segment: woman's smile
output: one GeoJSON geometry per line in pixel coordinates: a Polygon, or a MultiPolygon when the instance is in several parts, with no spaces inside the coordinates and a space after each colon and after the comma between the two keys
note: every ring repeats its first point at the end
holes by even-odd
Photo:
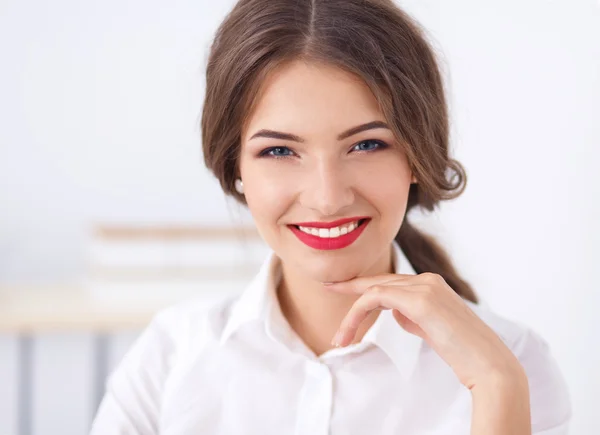
{"type": "Polygon", "coordinates": [[[315,249],[326,250],[341,249],[350,245],[355,242],[371,220],[370,218],[362,218],[339,226],[328,228],[320,228],[313,226],[287,225],[298,238],[302,242],[315,249]]]}

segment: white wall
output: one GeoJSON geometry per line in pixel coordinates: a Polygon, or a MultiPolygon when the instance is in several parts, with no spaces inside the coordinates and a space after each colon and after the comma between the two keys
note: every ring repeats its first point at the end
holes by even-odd
{"type": "MultiPolygon", "coordinates": [[[[216,183],[202,166],[198,126],[203,92],[203,70],[210,37],[234,1],[165,1],[107,0],[102,2],[1,0],[0,11],[0,284],[31,282],[77,281],[83,274],[84,239],[89,223],[98,220],[209,222],[250,220],[247,213],[228,207],[216,183]]],[[[599,2],[542,0],[487,2],[472,0],[413,0],[400,2],[429,29],[444,57],[449,75],[455,155],[467,168],[469,180],[465,194],[425,222],[450,248],[460,269],[477,290],[500,314],[530,324],[549,341],[571,387],[575,411],[572,434],[600,434],[595,393],[600,389],[600,341],[594,331],[600,330],[597,312],[600,307],[596,261],[600,258],[600,238],[593,224],[599,221],[600,176],[598,171],[600,134],[600,9],[599,2]]],[[[41,395],[35,409],[54,409],[50,395],[41,395]]],[[[13,345],[8,342],[0,348],[0,362],[13,345]]],[[[54,373],[38,367],[36,374],[54,373]]]]}

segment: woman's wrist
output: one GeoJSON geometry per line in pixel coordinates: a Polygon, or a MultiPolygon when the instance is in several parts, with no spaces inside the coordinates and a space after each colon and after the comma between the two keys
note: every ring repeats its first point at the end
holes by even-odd
{"type": "Polygon", "coordinates": [[[489,367],[486,371],[486,374],[479,379],[474,385],[471,391],[473,393],[477,391],[484,391],[500,389],[506,390],[528,388],[528,381],[526,373],[523,367],[515,357],[515,360],[506,362],[503,364],[497,364],[493,367],[489,367]]]}
{"type": "Polygon", "coordinates": [[[480,381],[471,389],[473,408],[471,431],[471,435],[504,435],[508,433],[516,435],[531,435],[530,395],[527,376],[521,365],[508,371],[498,372],[491,372],[488,377],[480,381]]]}

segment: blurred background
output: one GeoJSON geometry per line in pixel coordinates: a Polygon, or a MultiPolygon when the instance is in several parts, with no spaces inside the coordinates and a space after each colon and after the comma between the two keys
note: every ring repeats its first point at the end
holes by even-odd
{"type": "MultiPolygon", "coordinates": [[[[85,435],[103,392],[104,381],[154,313],[163,306],[190,296],[211,300],[243,289],[267,250],[254,230],[249,213],[225,197],[202,163],[199,123],[202,106],[205,64],[211,37],[235,1],[150,1],[0,0],[0,435],[85,435]]],[[[464,195],[432,214],[413,217],[424,229],[436,234],[453,256],[459,270],[498,314],[531,326],[547,340],[570,386],[574,410],[572,434],[600,434],[596,395],[600,389],[599,286],[600,158],[600,4],[591,0],[541,0],[489,2],[470,0],[410,0],[396,2],[423,23],[440,55],[449,88],[453,155],[465,165],[469,181],[464,195]]]]}

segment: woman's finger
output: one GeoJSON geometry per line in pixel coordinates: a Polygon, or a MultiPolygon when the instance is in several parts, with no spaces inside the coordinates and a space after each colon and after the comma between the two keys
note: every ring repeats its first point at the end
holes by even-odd
{"type": "Polygon", "coordinates": [[[416,324],[416,318],[420,312],[424,310],[422,307],[427,294],[414,288],[409,289],[408,286],[399,285],[395,286],[389,285],[375,286],[358,299],[350,309],[342,321],[339,329],[331,343],[337,346],[344,346],[348,343],[352,342],[360,325],[366,318],[370,312],[376,309],[396,309],[406,318],[416,324]]]}
{"type": "Polygon", "coordinates": [[[397,322],[404,330],[425,340],[428,341],[428,336],[419,325],[414,322],[394,308],[392,311],[394,317],[397,322]]]}
{"type": "Polygon", "coordinates": [[[411,281],[417,276],[415,275],[385,274],[383,275],[363,277],[359,277],[346,281],[325,284],[325,288],[334,292],[350,294],[362,294],[366,292],[368,288],[377,285],[382,285],[399,282],[411,281]]]}

